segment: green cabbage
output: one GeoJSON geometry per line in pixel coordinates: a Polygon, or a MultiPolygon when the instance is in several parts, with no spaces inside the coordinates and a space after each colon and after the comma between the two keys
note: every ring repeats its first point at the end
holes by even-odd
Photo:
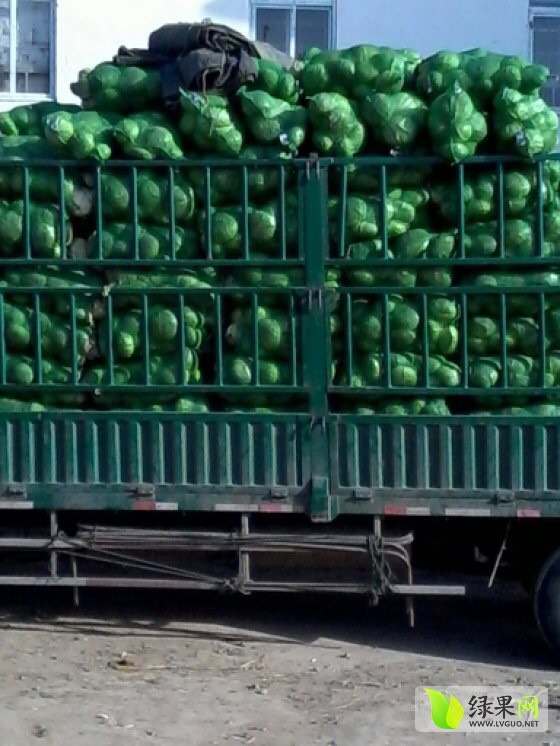
{"type": "Polygon", "coordinates": [[[496,97],[494,104],[494,114],[493,118],[494,130],[498,143],[503,149],[526,158],[533,158],[538,155],[554,152],[558,143],[558,117],[555,111],[546,104],[544,100],[536,95],[525,95],[510,88],[504,88],[496,97]]]}
{"type": "Polygon", "coordinates": [[[271,60],[259,59],[254,60],[257,67],[257,78],[255,82],[251,87],[255,89],[264,91],[275,98],[283,100],[291,104],[296,104],[299,99],[300,93],[298,81],[294,75],[277,63],[271,60]]]}
{"type": "MultiPolygon", "coordinates": [[[[100,256],[106,259],[131,259],[135,257],[135,238],[133,225],[129,223],[110,223],[103,226],[101,246],[101,254],[99,253],[98,232],[93,232],[86,245],[85,256],[94,258],[100,256]]],[[[138,252],[138,258],[144,260],[168,259],[172,258],[170,228],[151,225],[145,225],[139,224],[137,228],[138,252]]],[[[175,226],[175,245],[176,259],[182,260],[196,258],[199,250],[199,238],[197,232],[191,229],[175,226]]]]}
{"type": "Polygon", "coordinates": [[[93,159],[102,162],[110,159],[112,152],[112,146],[114,119],[110,115],[103,116],[93,111],[80,111],[76,113],[58,112],[47,115],[44,120],[44,133],[48,142],[64,151],[65,156],[79,160],[93,159]]]}
{"type": "MultiPolygon", "coordinates": [[[[181,333],[184,333],[185,347],[192,351],[200,349],[203,339],[205,318],[200,312],[185,305],[183,309],[183,332],[181,331],[178,301],[175,308],[168,304],[163,306],[156,297],[149,306],[147,320],[149,340],[149,350],[151,355],[164,355],[178,352],[181,333]]],[[[120,361],[143,357],[144,352],[144,322],[143,311],[139,309],[131,309],[114,314],[112,320],[112,342],[115,359],[120,361]]],[[[107,358],[109,346],[109,323],[106,317],[100,327],[100,353],[107,358]]]]}
{"type": "Polygon", "coordinates": [[[84,109],[97,111],[126,113],[142,111],[157,108],[160,103],[161,89],[160,71],[157,67],[145,69],[133,66],[119,66],[108,63],[101,63],[91,70],[81,70],[78,81],[70,86],[73,93],[81,99],[84,109]]]}
{"type": "Polygon", "coordinates": [[[133,114],[119,121],[114,128],[114,138],[121,148],[125,157],[137,160],[151,160],[182,159],[184,155],[180,143],[180,136],[174,125],[162,114],[155,112],[147,112],[140,114],[133,114]]]}
{"type": "Polygon", "coordinates": [[[317,148],[320,154],[347,157],[352,157],[361,151],[366,142],[366,132],[364,126],[358,117],[357,108],[349,99],[338,93],[320,93],[309,98],[309,121],[310,119],[313,145],[317,148]]]}
{"type": "Polygon", "coordinates": [[[0,133],[4,136],[44,136],[44,125],[43,120],[49,114],[62,112],[71,113],[77,113],[81,109],[77,106],[48,101],[45,101],[34,104],[18,106],[8,111],[0,113],[0,133]]]}
{"type": "Polygon", "coordinates": [[[187,143],[204,152],[211,152],[226,157],[235,157],[239,155],[243,144],[243,134],[227,99],[217,94],[209,94],[205,96],[194,92],[187,92],[181,91],[181,98],[182,115],[179,123],[179,127],[187,143]]]}
{"type": "Polygon", "coordinates": [[[354,98],[365,98],[372,90],[381,93],[396,93],[412,82],[416,68],[420,61],[420,55],[410,50],[396,50],[364,44],[344,50],[333,50],[315,54],[307,60],[300,75],[300,82],[307,97],[322,93],[337,93],[354,98]]]}
{"type": "MultiPolygon", "coordinates": [[[[60,258],[62,254],[60,242],[60,216],[57,208],[49,206],[30,203],[29,208],[29,244],[32,258],[60,258]]],[[[6,257],[23,256],[25,248],[25,213],[23,199],[12,202],[0,201],[0,255],[6,257]]],[[[71,224],[66,225],[66,242],[71,244],[72,238],[71,224]]]]}
{"type": "Polygon", "coordinates": [[[264,91],[251,91],[241,88],[239,95],[245,126],[258,143],[265,145],[274,145],[283,147],[293,152],[297,152],[304,142],[306,134],[307,122],[307,110],[301,106],[292,105],[280,99],[275,98],[264,91]]]}
{"type": "Polygon", "coordinates": [[[375,142],[396,150],[410,148],[418,139],[426,125],[428,113],[428,107],[422,100],[413,94],[405,92],[393,93],[395,94],[372,93],[368,94],[361,104],[360,111],[362,118],[375,142]]]}
{"type": "MultiPolygon", "coordinates": [[[[140,169],[137,176],[138,220],[166,226],[169,222],[170,192],[170,180],[159,172],[140,169]]],[[[131,221],[133,217],[133,180],[131,176],[120,171],[104,170],[101,175],[101,196],[104,218],[115,222],[131,221]]],[[[180,225],[189,225],[195,213],[195,196],[192,187],[178,174],[174,174],[173,198],[175,222],[180,225]]],[[[95,182],[89,175],[85,182],[90,186],[94,186],[95,182]]]]}
{"type": "MultiPolygon", "coordinates": [[[[238,201],[243,188],[243,177],[241,168],[233,166],[228,168],[215,166],[210,171],[211,202],[214,207],[238,201]]],[[[280,182],[279,169],[273,165],[250,165],[247,170],[247,185],[249,202],[261,202],[277,195],[280,182]]],[[[271,146],[245,146],[239,156],[239,161],[272,160],[290,161],[291,154],[282,149],[271,146]]],[[[206,200],[206,167],[192,167],[185,170],[186,177],[192,185],[198,199],[204,204],[206,200]]],[[[285,173],[285,182],[286,188],[290,188],[294,173],[292,169],[286,168],[285,173]]],[[[212,166],[212,162],[220,159],[215,156],[204,155],[203,159],[205,164],[212,166]]]]}
{"type": "Polygon", "coordinates": [[[430,107],[428,117],[428,126],[432,140],[432,145],[434,153],[453,163],[459,162],[470,156],[474,155],[479,145],[487,137],[487,125],[483,114],[477,110],[469,94],[457,84],[435,99],[430,107]]]}

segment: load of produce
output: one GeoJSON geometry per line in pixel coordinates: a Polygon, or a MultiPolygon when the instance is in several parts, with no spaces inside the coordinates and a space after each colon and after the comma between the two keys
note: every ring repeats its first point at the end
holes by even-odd
{"type": "MultiPolygon", "coordinates": [[[[556,151],[559,118],[539,95],[549,71],[518,58],[477,49],[460,52],[441,52],[423,61],[414,51],[365,44],[342,50],[309,50],[290,70],[271,60],[253,60],[251,80],[232,88],[177,91],[175,110],[166,106],[169,80],[156,65],[118,58],[81,72],[72,89],[82,107],[43,101],[0,114],[0,260],[36,260],[29,268],[0,266],[0,289],[4,293],[0,324],[5,341],[7,382],[14,385],[61,384],[51,394],[18,392],[0,399],[0,410],[16,398],[23,407],[72,406],[201,412],[217,402],[187,393],[191,385],[304,387],[306,312],[321,303],[332,355],[330,378],[348,394],[345,410],[363,414],[447,414],[456,409],[454,390],[467,385],[479,393],[492,390],[492,399],[462,397],[461,410],[532,411],[522,394],[508,399],[503,390],[560,386],[560,301],[548,289],[540,300],[539,288],[560,288],[560,277],[554,268],[530,269],[531,258],[560,258],[560,162],[532,160],[556,151]],[[324,214],[325,272],[309,265],[300,238],[309,234],[309,193],[323,201],[312,205],[318,222],[324,214]],[[493,162],[455,167],[473,155],[516,155],[501,171],[493,162]],[[359,156],[397,155],[386,167],[359,156]],[[63,391],[77,380],[85,385],[83,396],[63,391]],[[330,163],[307,160],[313,155],[344,159],[330,163]],[[124,386],[125,393],[111,393],[111,385],[124,386]],[[317,190],[305,188],[317,176],[317,190]]],[[[301,407],[291,395],[278,398],[260,392],[250,400],[223,395],[218,406],[301,407]]],[[[554,407],[544,392],[535,406],[554,407]]]]}
{"type": "MultiPolygon", "coordinates": [[[[200,300],[193,303],[182,294],[172,294],[171,288],[210,288],[192,275],[178,275],[173,280],[164,273],[153,275],[149,273],[135,274],[122,272],[119,276],[113,290],[109,293],[110,304],[105,307],[103,316],[98,325],[98,358],[84,373],[83,382],[89,385],[102,386],[111,382],[111,372],[108,365],[109,359],[113,359],[113,381],[115,385],[162,387],[150,393],[150,404],[176,403],[180,397],[173,388],[201,382],[200,354],[205,338],[208,315],[200,308],[207,302],[207,296],[199,296],[200,300]],[[155,296],[146,291],[160,287],[170,288],[169,294],[155,296]]],[[[135,393],[120,395],[102,392],[94,396],[99,405],[111,408],[119,404],[132,408],[141,402],[143,397],[135,393]]]]}

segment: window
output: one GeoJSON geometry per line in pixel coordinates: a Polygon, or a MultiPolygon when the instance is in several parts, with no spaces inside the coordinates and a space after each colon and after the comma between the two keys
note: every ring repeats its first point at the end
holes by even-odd
{"type": "Polygon", "coordinates": [[[254,35],[257,41],[268,42],[283,52],[293,57],[299,56],[312,47],[328,48],[332,46],[332,21],[333,15],[331,5],[319,5],[309,2],[286,5],[279,3],[272,5],[257,2],[253,4],[254,22],[254,35]]]}
{"type": "Polygon", "coordinates": [[[560,4],[556,3],[554,8],[549,2],[545,8],[542,0],[543,7],[533,9],[531,21],[532,35],[532,57],[534,62],[547,66],[550,70],[551,78],[543,88],[542,95],[549,105],[560,109],[560,4]]]}
{"type": "Polygon", "coordinates": [[[53,41],[54,31],[54,0],[0,0],[0,95],[29,98],[40,98],[51,94],[53,85],[52,66],[54,47],[53,41]]]}

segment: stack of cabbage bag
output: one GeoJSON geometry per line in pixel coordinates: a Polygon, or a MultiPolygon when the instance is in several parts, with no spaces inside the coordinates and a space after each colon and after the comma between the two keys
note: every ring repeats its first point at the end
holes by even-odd
{"type": "MultiPolygon", "coordinates": [[[[556,350],[560,350],[560,340],[556,336],[557,305],[553,295],[545,295],[544,316],[547,354],[544,372],[539,360],[541,316],[538,294],[539,285],[543,287],[557,287],[558,277],[557,272],[538,272],[521,267],[507,269],[508,262],[541,257],[560,257],[560,212],[558,208],[559,171],[557,161],[544,164],[540,196],[535,168],[507,168],[503,176],[503,200],[500,206],[499,179],[495,171],[469,169],[465,180],[464,201],[465,231],[464,254],[467,259],[504,261],[501,267],[464,271],[454,270],[453,284],[470,289],[465,309],[467,317],[465,344],[469,355],[468,385],[474,388],[488,389],[507,386],[519,388],[546,386],[553,387],[560,383],[556,375],[556,350]],[[483,291],[516,286],[526,292],[506,296],[502,303],[496,295],[485,295],[483,291]],[[536,215],[539,201],[544,211],[542,242],[540,241],[536,215]],[[501,236],[497,219],[501,211],[504,216],[504,230],[501,236]],[[506,334],[502,344],[502,328],[506,334]]],[[[450,226],[457,222],[459,211],[458,191],[448,184],[443,183],[432,188],[432,201],[439,219],[450,226]]],[[[500,406],[503,402],[497,397],[484,397],[486,405],[500,406]]],[[[455,255],[461,253],[458,240],[455,255]]],[[[517,403],[525,403],[522,397],[517,403]]]]}
{"type": "MultiPolygon", "coordinates": [[[[51,384],[64,384],[77,385],[81,381],[88,359],[95,354],[96,342],[95,328],[96,318],[101,312],[102,304],[101,281],[78,271],[66,271],[47,268],[30,269],[13,269],[4,271],[0,278],[0,286],[3,290],[2,318],[6,384],[21,387],[17,392],[17,398],[22,403],[15,408],[28,408],[26,386],[37,384],[47,387],[51,384]],[[64,293],[27,294],[23,288],[42,290],[60,289],[64,293]]],[[[50,394],[46,388],[39,401],[44,405],[61,406],[80,406],[85,400],[80,393],[50,394]]]]}
{"type": "Polygon", "coordinates": [[[28,107],[19,107],[0,116],[0,157],[7,162],[0,170],[0,258],[9,259],[31,258],[40,263],[35,269],[7,268],[0,271],[0,287],[12,291],[3,295],[3,339],[6,358],[6,384],[22,387],[14,395],[14,400],[2,400],[0,406],[23,409],[40,409],[42,405],[75,406],[82,404],[83,396],[72,394],[52,396],[46,388],[36,402],[30,404],[25,388],[31,384],[78,384],[88,358],[95,348],[94,317],[101,283],[82,272],[62,270],[49,266],[48,262],[71,256],[72,242],[84,231],[93,209],[93,193],[82,181],[78,169],[68,168],[59,173],[54,169],[32,165],[34,161],[58,158],[60,154],[41,133],[42,123],[57,105],[49,103],[28,107]],[[41,289],[57,288],[75,292],[74,296],[41,294],[34,296],[17,291],[25,287],[41,289]],[[24,171],[23,162],[31,165],[24,171]],[[25,208],[27,194],[29,209],[25,208]]]}
{"type": "MultiPolygon", "coordinates": [[[[103,63],[81,73],[71,90],[82,100],[82,107],[43,103],[0,114],[0,157],[11,162],[0,170],[0,258],[30,257],[45,263],[40,272],[32,271],[35,284],[70,283],[69,287],[103,288],[103,300],[81,291],[65,309],[31,305],[25,294],[16,302],[6,299],[6,318],[14,328],[7,353],[31,358],[40,343],[45,357],[95,388],[111,383],[132,387],[129,394],[92,395],[84,406],[205,407],[205,402],[189,397],[178,400],[165,386],[216,383],[220,360],[224,382],[244,385],[261,384],[291,385],[297,381],[302,345],[297,292],[274,293],[274,288],[305,286],[300,272],[235,266],[238,260],[302,259],[298,238],[301,201],[294,173],[277,168],[296,156],[356,156],[362,154],[435,154],[454,164],[476,153],[509,153],[530,159],[556,149],[558,118],[538,95],[549,71],[518,58],[476,50],[458,53],[441,52],[423,61],[414,51],[361,45],[343,51],[310,50],[291,70],[258,59],[256,82],[228,96],[183,91],[178,112],[163,110],[159,70],[103,63]],[[222,305],[221,352],[212,344],[215,325],[213,283],[229,281],[234,286],[264,288],[254,302],[242,292],[222,305]],[[111,269],[70,272],[49,268],[49,261],[67,258],[107,260],[111,269]],[[228,260],[233,265],[213,272],[164,267],[167,261],[228,260]],[[20,164],[46,159],[91,162],[59,171],[32,164],[26,172],[20,164]],[[134,174],[110,163],[116,159],[146,162],[134,174]],[[211,170],[194,165],[175,167],[179,158],[219,164],[211,170]],[[228,168],[223,159],[254,161],[246,170],[228,168]],[[96,216],[94,195],[99,185],[103,214],[96,216]],[[71,318],[89,309],[74,327],[71,318]],[[134,263],[160,261],[149,269],[134,263]],[[95,165],[105,164],[98,178],[95,165]]],[[[437,266],[419,267],[417,259],[479,258],[522,257],[560,254],[559,170],[550,163],[543,168],[542,194],[538,195],[534,168],[515,167],[504,174],[504,201],[500,205],[498,176],[482,167],[468,168],[465,186],[465,239],[461,246],[457,234],[458,199],[451,169],[407,166],[385,172],[348,162],[346,168],[330,168],[328,207],[331,257],[340,261],[327,280],[331,285],[364,289],[333,304],[330,315],[335,381],[370,390],[359,405],[377,411],[445,411],[445,403],[408,399],[394,405],[380,396],[386,383],[411,390],[428,384],[452,389],[462,384],[463,347],[468,344],[470,381],[492,380],[487,367],[498,366],[492,329],[498,317],[492,303],[468,303],[468,340],[462,340],[463,318],[449,287],[500,278],[504,271],[483,275],[437,266]],[[542,242],[536,240],[535,207],[546,207],[542,242]],[[420,287],[438,288],[425,304],[413,291],[420,287]],[[391,266],[391,260],[416,260],[416,266],[391,266]],[[500,237],[497,220],[503,212],[507,221],[500,237]],[[388,345],[380,329],[387,320],[390,329],[388,345]],[[345,318],[350,325],[353,344],[349,352],[345,318]]],[[[537,316],[508,313],[512,354],[536,360],[526,325],[537,316]]],[[[546,305],[548,348],[554,352],[554,302],[546,305]]],[[[22,287],[21,273],[2,273],[0,281],[22,287]]],[[[31,373],[21,370],[24,386],[31,373]]]]}
{"type": "Polygon", "coordinates": [[[149,409],[171,408],[183,411],[205,411],[206,405],[202,399],[185,395],[177,398],[176,390],[166,388],[202,383],[200,352],[207,338],[210,316],[205,310],[212,287],[202,282],[195,274],[167,272],[163,271],[146,273],[118,272],[109,290],[103,316],[98,325],[98,359],[88,366],[83,379],[86,384],[97,387],[110,385],[139,388],[117,394],[100,392],[95,394],[95,401],[100,407],[149,409]],[[170,291],[152,296],[145,292],[152,289],[170,291]],[[203,295],[197,292],[191,297],[186,291],[202,291],[203,295]]]}

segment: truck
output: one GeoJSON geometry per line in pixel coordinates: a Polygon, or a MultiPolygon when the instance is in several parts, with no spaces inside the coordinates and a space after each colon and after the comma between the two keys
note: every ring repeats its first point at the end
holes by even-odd
{"type": "Polygon", "coordinates": [[[520,162],[505,156],[474,157],[453,167],[458,209],[452,232],[458,249],[448,258],[396,258],[389,253],[389,192],[399,169],[418,173],[441,166],[438,158],[399,156],[278,160],[153,162],[113,161],[104,165],[81,164],[94,187],[96,242],[87,252],[70,250],[62,185],[76,161],[1,162],[0,169],[21,170],[23,189],[22,252],[0,259],[2,276],[25,276],[16,288],[9,280],[0,283],[0,394],[8,401],[53,401],[47,406],[2,407],[0,414],[0,584],[4,586],[65,587],[77,594],[86,588],[151,588],[237,592],[332,593],[378,601],[385,596],[402,596],[412,624],[415,597],[468,594],[464,568],[481,567],[491,585],[505,575],[519,579],[531,593],[538,626],[552,649],[560,651],[560,419],[545,410],[492,410],[487,401],[555,400],[548,376],[547,307],[559,289],[543,280],[534,286],[455,284],[445,288],[414,283],[395,287],[394,273],[449,268],[467,278],[474,269],[552,272],[558,261],[547,248],[542,190],[545,169],[558,155],[530,163],[537,186],[534,237],[537,256],[512,256],[507,244],[504,174],[520,162]],[[482,167],[496,176],[498,256],[481,258],[469,256],[464,195],[470,169],[482,167]],[[490,300],[498,308],[500,376],[486,389],[474,380],[469,361],[467,304],[474,298],[490,300]],[[347,252],[348,178],[358,168],[371,175],[379,211],[379,252],[358,259],[347,252]],[[138,182],[147,168],[168,182],[170,255],[154,259],[141,255],[138,182]],[[30,183],[37,169],[48,169],[59,181],[60,256],[46,259],[35,254],[31,223],[30,183]],[[104,175],[125,173],[131,185],[132,253],[115,259],[103,254],[104,175]],[[204,255],[185,259],[176,250],[174,184],[182,170],[200,169],[205,205],[198,215],[204,255]],[[443,294],[458,305],[457,382],[437,379],[430,365],[429,302],[443,294]],[[535,309],[537,373],[522,385],[508,374],[507,316],[511,297],[535,309]],[[355,298],[379,304],[381,368],[376,380],[356,381],[352,376],[355,298]],[[392,361],[391,301],[394,295],[413,301],[420,314],[417,338],[418,381],[402,380],[392,361]],[[69,312],[70,377],[62,382],[44,381],[41,310],[59,301],[69,312]],[[163,299],[178,306],[179,332],[172,352],[181,373],[172,381],[155,377],[149,311],[163,299]],[[13,379],[6,344],[6,307],[23,299],[32,307],[32,382],[13,379]],[[223,219],[211,203],[223,173],[234,174],[240,186],[237,220],[241,228],[239,255],[232,259],[216,248],[214,221],[223,219]],[[76,311],[86,299],[101,308],[105,354],[99,379],[80,375],[76,311]],[[141,333],[138,377],[125,382],[119,374],[114,319],[123,296],[135,296],[141,333]],[[186,383],[184,306],[201,307],[212,320],[207,377],[186,383]],[[255,212],[248,202],[252,181],[266,171],[277,187],[275,247],[265,257],[254,237],[255,212]],[[281,376],[261,365],[260,302],[272,293],[284,312],[286,348],[281,376]],[[210,266],[215,274],[210,287],[175,284],[132,286],[118,282],[123,271],[196,275],[210,266]],[[230,374],[231,306],[244,298],[248,363],[234,383],[230,374]],[[99,288],[83,283],[34,283],[28,278],[48,270],[99,273],[99,288]],[[400,412],[378,403],[452,398],[453,412],[400,412]],[[339,280],[347,270],[374,272],[387,279],[368,286],[339,280]],[[209,406],[165,407],[167,398],[209,401],[209,406]],[[347,378],[332,375],[336,356],[343,357],[347,378]],[[257,272],[269,272],[273,281],[257,282],[257,272]],[[289,277],[289,282],[274,281],[275,273],[289,277]]]}

